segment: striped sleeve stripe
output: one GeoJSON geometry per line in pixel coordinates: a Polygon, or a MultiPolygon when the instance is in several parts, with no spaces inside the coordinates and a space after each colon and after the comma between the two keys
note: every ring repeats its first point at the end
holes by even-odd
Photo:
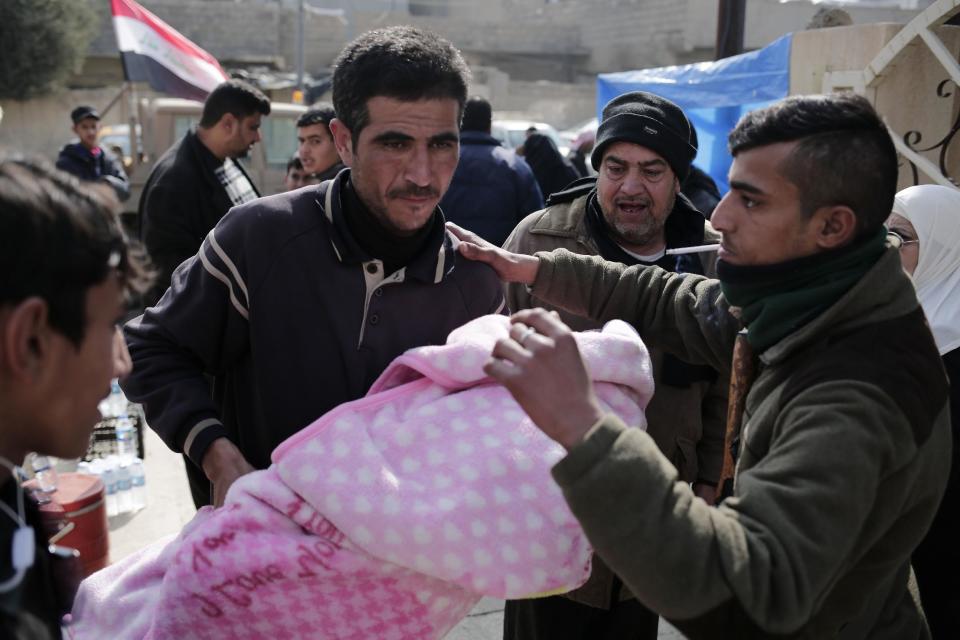
{"type": "Polygon", "coordinates": [[[217,418],[209,418],[199,422],[191,428],[183,444],[183,451],[189,454],[192,447],[198,436],[205,430],[213,426],[217,426],[222,427],[222,423],[217,418]]]}
{"type": "Polygon", "coordinates": [[[230,272],[238,286],[242,292],[247,305],[249,305],[249,297],[246,285],[234,263],[218,243],[212,230],[208,236],[210,244],[214,251],[220,258],[230,272]]]}
{"type": "MultiPolygon", "coordinates": [[[[199,255],[204,269],[213,277],[224,284],[228,289],[230,301],[240,315],[245,319],[249,320],[249,315],[247,307],[241,302],[236,293],[233,281],[225,274],[214,266],[206,254],[205,246],[200,248],[199,255]]],[[[246,298],[246,288],[244,284],[240,279],[232,262],[227,259],[225,262],[227,266],[234,274],[238,276],[238,287],[246,298]]],[[[210,241],[210,245],[221,259],[226,259],[226,255],[216,251],[218,247],[213,239],[213,231],[207,236],[210,241]]]]}

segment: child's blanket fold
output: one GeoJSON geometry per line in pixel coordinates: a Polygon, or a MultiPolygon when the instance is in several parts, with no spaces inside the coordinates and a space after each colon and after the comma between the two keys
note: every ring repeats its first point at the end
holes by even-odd
{"type": "MultiPolygon", "coordinates": [[[[275,449],[271,468],[242,477],[232,486],[223,509],[202,509],[177,537],[148,547],[84,581],[75,604],[75,638],[440,638],[484,595],[515,599],[576,588],[588,577],[591,548],[548,471],[564,454],[562,448],[540,432],[505,390],[484,375],[481,369],[497,339],[508,334],[508,319],[486,315],[451,333],[446,345],[413,349],[395,360],[362,399],[337,407],[275,449]]],[[[635,333],[625,323],[613,322],[601,332],[576,334],[601,402],[630,424],[645,427],[643,410],[653,391],[648,353],[635,333]]]]}

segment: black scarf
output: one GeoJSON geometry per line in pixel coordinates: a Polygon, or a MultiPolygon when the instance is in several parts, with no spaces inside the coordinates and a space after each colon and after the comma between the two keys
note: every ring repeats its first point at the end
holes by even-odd
{"type": "MultiPolygon", "coordinates": [[[[341,200],[344,216],[351,235],[365,253],[384,262],[384,272],[388,275],[407,265],[418,255],[429,238],[439,217],[436,210],[424,226],[409,236],[399,236],[384,227],[362,202],[353,187],[351,180],[346,180],[343,191],[345,195],[341,200]]],[[[442,217],[439,224],[443,224],[442,217]]]]}

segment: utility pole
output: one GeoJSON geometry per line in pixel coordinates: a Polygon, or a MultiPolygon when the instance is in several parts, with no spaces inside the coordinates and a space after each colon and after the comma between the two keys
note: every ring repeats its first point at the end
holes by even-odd
{"type": "Polygon", "coordinates": [[[296,62],[297,70],[297,88],[300,92],[304,92],[304,32],[305,10],[304,4],[305,0],[299,0],[298,7],[297,47],[297,58],[296,62]]]}
{"type": "Polygon", "coordinates": [[[744,31],[746,0],[718,0],[718,16],[715,55],[717,60],[742,53],[744,44],[744,31]]]}

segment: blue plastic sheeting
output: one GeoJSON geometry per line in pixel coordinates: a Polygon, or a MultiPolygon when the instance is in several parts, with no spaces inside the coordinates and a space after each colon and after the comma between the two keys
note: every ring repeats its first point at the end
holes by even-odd
{"type": "Polygon", "coordinates": [[[792,36],[788,34],[759,50],[716,61],[599,75],[597,82],[598,116],[604,105],[613,98],[626,92],[643,90],[668,98],[682,107],[698,130],[699,150],[695,163],[714,178],[723,194],[728,189],[727,172],[732,161],[727,149],[726,140],[729,132],[744,113],[785,97],[789,89],[789,60],[792,36]]]}

